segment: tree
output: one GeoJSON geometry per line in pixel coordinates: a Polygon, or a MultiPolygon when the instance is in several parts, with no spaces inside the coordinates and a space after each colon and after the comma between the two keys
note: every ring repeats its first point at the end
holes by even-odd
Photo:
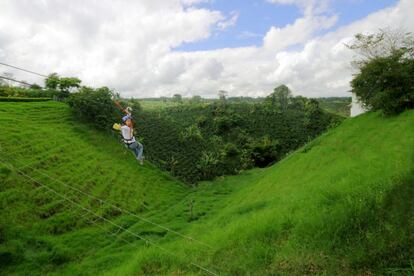
{"type": "Polygon", "coordinates": [[[201,102],[202,100],[201,96],[195,95],[191,98],[191,103],[193,104],[197,104],[201,102]]]}
{"type": "Polygon", "coordinates": [[[397,114],[408,108],[414,108],[414,81],[412,76],[414,75],[414,37],[409,33],[405,33],[401,31],[388,31],[380,30],[379,33],[367,35],[357,34],[352,45],[347,46],[356,52],[362,57],[354,62],[360,72],[355,76],[351,82],[352,91],[365,106],[374,110],[382,110],[386,115],[397,114]]]}
{"type": "Polygon", "coordinates": [[[180,103],[182,102],[182,95],[180,94],[174,94],[172,100],[173,102],[180,103]]]}
{"type": "Polygon", "coordinates": [[[110,127],[115,120],[116,122],[116,115],[117,109],[112,99],[114,95],[112,91],[108,87],[103,87],[96,89],[91,88],[87,87],[82,87],[78,93],[74,93],[69,96],[68,101],[69,106],[71,106],[80,119],[84,120],[93,125],[99,129],[104,129],[110,127]]]}
{"type": "Polygon", "coordinates": [[[201,155],[201,157],[198,164],[197,163],[197,168],[199,171],[203,179],[207,180],[211,179],[215,176],[215,172],[218,164],[219,163],[219,159],[216,154],[215,154],[211,152],[203,151],[201,155]]]}
{"type": "Polygon", "coordinates": [[[74,91],[73,90],[80,87],[81,80],[77,78],[73,77],[67,77],[63,78],[60,78],[59,89],[63,92],[69,93],[74,91]]]}
{"type": "Polygon", "coordinates": [[[32,84],[30,87],[30,89],[37,90],[41,90],[42,88],[42,87],[36,84],[32,84]]]}
{"type": "Polygon", "coordinates": [[[73,77],[62,77],[62,78],[56,73],[52,73],[46,78],[45,83],[45,87],[50,90],[56,90],[60,92],[60,98],[67,98],[71,92],[72,92],[76,89],[80,88],[81,80],[77,78],[73,77]]]}
{"type": "Polygon", "coordinates": [[[386,57],[391,55],[397,51],[404,51],[404,56],[413,58],[414,54],[414,38],[411,33],[404,32],[402,29],[380,29],[378,33],[372,34],[363,34],[359,33],[354,36],[354,39],[351,44],[346,44],[347,47],[357,53],[358,57],[352,64],[359,68],[361,67],[373,59],[380,57],[386,57]]]}
{"type": "Polygon", "coordinates": [[[221,101],[224,102],[226,101],[226,98],[228,94],[228,92],[224,90],[219,90],[218,92],[218,96],[221,101]]]}
{"type": "Polygon", "coordinates": [[[267,102],[271,104],[272,107],[275,107],[282,111],[288,110],[287,109],[292,95],[291,91],[286,85],[282,84],[274,89],[273,93],[269,95],[266,99],[267,102]]]}
{"type": "Polygon", "coordinates": [[[308,102],[308,99],[306,97],[300,96],[295,96],[297,97],[292,97],[290,103],[290,108],[297,110],[304,110],[308,102]]]}
{"type": "Polygon", "coordinates": [[[278,140],[272,140],[269,136],[265,136],[261,139],[255,140],[249,145],[250,157],[253,161],[256,166],[261,167],[265,167],[274,162],[278,160],[280,157],[281,146],[278,140]]]}
{"type": "Polygon", "coordinates": [[[365,64],[351,82],[352,90],[357,96],[360,101],[367,107],[373,110],[382,110],[387,115],[397,114],[409,108],[414,108],[414,59],[404,58],[403,53],[398,51],[387,57],[378,57],[373,59],[365,64]]]}
{"type": "Polygon", "coordinates": [[[45,83],[45,87],[48,89],[57,90],[59,85],[59,81],[60,79],[58,74],[56,73],[52,73],[46,78],[45,83]]]}

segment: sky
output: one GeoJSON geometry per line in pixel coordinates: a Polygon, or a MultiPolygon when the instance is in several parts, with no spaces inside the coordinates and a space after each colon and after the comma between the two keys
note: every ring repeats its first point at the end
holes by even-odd
{"type": "MultiPolygon", "coordinates": [[[[229,96],[266,96],[281,83],[289,86],[295,95],[310,97],[350,96],[350,81],[356,72],[351,63],[357,56],[344,45],[351,42],[354,34],[375,32],[382,28],[401,28],[408,32],[414,32],[414,0],[253,0],[249,1],[221,0],[122,0],[118,1],[100,0],[0,0],[0,61],[44,74],[55,72],[63,76],[80,78],[84,85],[95,87],[106,86],[126,97],[138,98],[168,96],[179,93],[187,97],[198,95],[209,98],[216,97],[219,90],[227,90],[229,96]]],[[[42,84],[42,77],[14,70],[0,65],[0,73],[10,72],[18,79],[42,84]]]]}

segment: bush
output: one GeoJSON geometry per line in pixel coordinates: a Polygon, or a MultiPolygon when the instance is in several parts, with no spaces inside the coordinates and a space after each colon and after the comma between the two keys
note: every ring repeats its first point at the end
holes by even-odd
{"type": "Polygon", "coordinates": [[[11,97],[18,98],[16,97],[29,98],[51,98],[55,96],[57,96],[57,92],[53,90],[44,89],[46,90],[44,90],[31,88],[27,88],[8,86],[0,86],[0,97],[11,97]]]}
{"type": "Polygon", "coordinates": [[[180,137],[180,141],[184,142],[190,140],[194,141],[198,141],[203,139],[201,132],[197,125],[194,124],[184,129],[185,130],[181,132],[180,137]]]}
{"type": "Polygon", "coordinates": [[[270,137],[266,136],[260,140],[254,141],[251,145],[250,143],[251,158],[256,166],[261,167],[265,167],[280,159],[280,145],[278,141],[273,141],[270,137]]]}
{"type": "Polygon", "coordinates": [[[78,93],[74,93],[70,95],[68,99],[68,103],[73,109],[78,116],[83,120],[87,121],[97,128],[102,129],[109,128],[117,118],[117,110],[115,105],[113,101],[112,102],[113,92],[106,87],[95,89],[90,88],[86,87],[82,87],[78,93]]]}
{"type": "Polygon", "coordinates": [[[382,110],[387,115],[397,114],[407,109],[414,107],[414,59],[405,56],[405,51],[396,51],[388,57],[377,57],[368,62],[361,67],[360,73],[355,76],[351,83],[352,89],[359,99],[365,106],[374,110],[382,110]]]}
{"type": "Polygon", "coordinates": [[[212,179],[215,175],[216,168],[219,162],[219,158],[213,153],[204,151],[201,156],[199,164],[197,166],[203,179],[207,180],[212,179]]]}

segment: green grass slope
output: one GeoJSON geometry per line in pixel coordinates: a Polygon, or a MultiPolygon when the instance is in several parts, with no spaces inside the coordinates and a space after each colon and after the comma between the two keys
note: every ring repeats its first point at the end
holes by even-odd
{"type": "Polygon", "coordinates": [[[188,188],[175,181],[148,164],[140,168],[114,139],[72,121],[68,108],[64,104],[45,102],[41,103],[0,103],[0,143],[2,150],[0,158],[5,161],[0,167],[0,272],[4,274],[119,275],[164,274],[183,275],[192,274],[249,275],[358,274],[414,274],[414,141],[414,111],[408,111],[396,117],[385,118],[375,112],[347,120],[336,129],[331,130],[287,157],[275,166],[265,169],[248,171],[239,176],[223,177],[211,182],[203,182],[196,188],[188,188]],[[63,184],[70,185],[129,210],[140,216],[201,241],[209,246],[182,237],[74,191],[63,184]],[[72,201],[63,200],[43,186],[28,179],[25,174],[65,195],[72,201]],[[105,220],[86,212],[80,206],[93,210],[105,220]],[[58,183],[40,173],[44,172],[62,181],[58,183]],[[146,238],[150,243],[143,242],[136,235],[146,238]]]}

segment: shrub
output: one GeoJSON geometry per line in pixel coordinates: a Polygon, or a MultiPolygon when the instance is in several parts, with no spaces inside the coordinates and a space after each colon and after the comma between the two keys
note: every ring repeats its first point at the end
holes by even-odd
{"type": "Polygon", "coordinates": [[[256,166],[261,167],[265,167],[272,163],[280,158],[280,145],[278,141],[273,141],[270,137],[266,136],[261,139],[262,140],[257,140],[250,144],[251,159],[252,159],[256,166]]]}
{"type": "Polygon", "coordinates": [[[181,132],[180,136],[180,140],[183,142],[188,141],[186,140],[198,141],[203,139],[201,132],[197,125],[192,125],[186,128],[185,128],[183,132],[181,132]]]}
{"type": "Polygon", "coordinates": [[[406,109],[414,107],[414,60],[405,56],[403,51],[396,51],[388,57],[378,57],[363,65],[360,71],[351,82],[352,89],[362,103],[373,110],[382,110],[386,115],[398,114],[406,109]]]}
{"type": "Polygon", "coordinates": [[[227,133],[233,128],[237,126],[239,126],[241,120],[240,116],[237,116],[237,114],[233,114],[230,116],[219,116],[215,118],[214,117],[215,132],[218,134],[223,135],[227,133]]]}
{"type": "Polygon", "coordinates": [[[219,158],[213,153],[209,152],[203,152],[201,156],[199,164],[197,166],[203,179],[211,179],[215,176],[216,166],[217,166],[219,162],[219,158]]]}
{"type": "Polygon", "coordinates": [[[112,102],[113,92],[106,87],[95,89],[87,87],[82,87],[78,93],[71,94],[68,99],[68,103],[73,109],[80,119],[87,121],[97,128],[100,129],[104,129],[110,127],[117,117],[117,110],[115,105],[113,101],[112,102]]]}
{"type": "Polygon", "coordinates": [[[363,58],[352,63],[360,70],[351,82],[352,90],[363,104],[367,107],[373,110],[382,110],[384,114],[388,115],[397,114],[406,109],[414,107],[414,81],[412,77],[414,74],[414,39],[413,34],[398,30],[381,30],[377,33],[368,35],[360,34],[356,34],[352,45],[348,45],[349,48],[356,51],[363,58]]]}

